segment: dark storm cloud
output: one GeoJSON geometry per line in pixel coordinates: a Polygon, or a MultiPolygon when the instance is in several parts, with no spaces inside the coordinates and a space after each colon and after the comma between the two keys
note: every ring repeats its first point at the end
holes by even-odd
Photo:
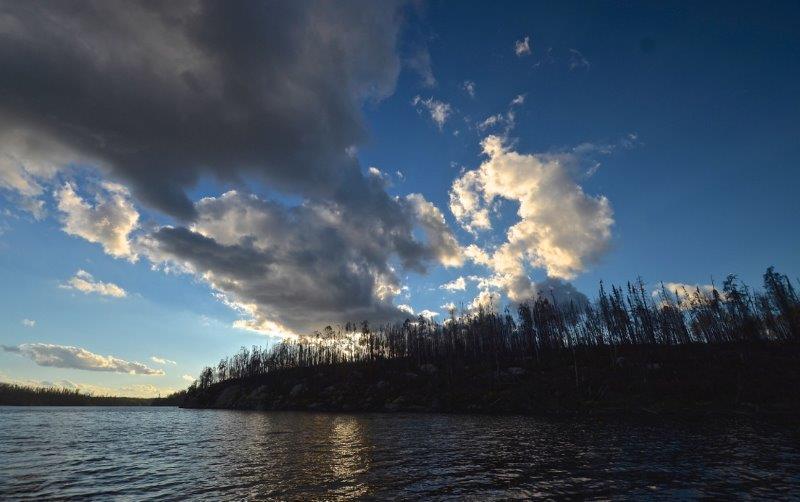
{"type": "MultiPolygon", "coordinates": [[[[351,320],[387,321],[404,315],[391,302],[402,286],[390,262],[422,273],[432,260],[450,266],[462,263],[461,251],[441,212],[417,193],[400,199],[387,194],[383,180],[362,174],[352,149],[365,140],[361,106],[392,94],[399,70],[397,50],[399,7],[395,2],[325,1],[246,2],[242,1],[121,2],[113,1],[41,2],[0,2],[0,151],[33,168],[26,171],[43,174],[55,160],[94,164],[129,187],[137,200],[181,219],[177,226],[163,227],[134,238],[136,250],[154,263],[188,272],[209,284],[221,298],[244,314],[239,326],[269,333],[303,332],[333,322],[351,320]],[[303,202],[296,208],[250,196],[241,190],[192,202],[185,193],[204,174],[232,183],[257,178],[268,188],[299,196],[303,202]],[[414,228],[421,228],[424,240],[414,238],[414,228]]],[[[17,187],[34,196],[41,192],[9,175],[17,187]]],[[[98,209],[77,199],[75,205],[92,216],[98,209]]],[[[92,235],[81,225],[74,235],[92,235]]],[[[132,230],[123,232],[126,244],[132,230]]]]}
{"type": "MultiPolygon", "coordinates": [[[[387,226],[376,220],[341,212],[336,204],[308,203],[292,208],[231,191],[219,197],[203,199],[196,204],[197,217],[191,229],[164,227],[140,239],[141,250],[153,263],[177,266],[204,279],[231,304],[243,311],[247,318],[241,326],[266,332],[276,332],[273,323],[288,331],[303,333],[328,323],[364,320],[379,322],[404,318],[405,314],[392,304],[392,297],[400,291],[401,283],[389,263],[394,254],[406,261],[409,267],[422,267],[425,260],[455,260],[457,251],[434,239],[424,244],[412,238],[411,228],[403,225],[387,226]]],[[[424,231],[439,232],[437,212],[419,194],[395,202],[401,214],[410,213],[403,221],[418,219],[424,231]]]]}
{"type": "Polygon", "coordinates": [[[347,183],[360,177],[357,164],[346,151],[366,138],[360,111],[361,102],[390,95],[400,68],[395,50],[398,12],[395,3],[346,1],[228,2],[212,1],[122,2],[105,0],[70,2],[3,2],[0,9],[0,144],[4,151],[28,161],[32,151],[20,144],[36,141],[41,156],[49,149],[72,150],[75,161],[93,161],[130,186],[139,200],[181,218],[193,218],[195,209],[183,191],[207,173],[233,183],[248,174],[258,176],[273,187],[310,197],[343,196],[347,183]]]}

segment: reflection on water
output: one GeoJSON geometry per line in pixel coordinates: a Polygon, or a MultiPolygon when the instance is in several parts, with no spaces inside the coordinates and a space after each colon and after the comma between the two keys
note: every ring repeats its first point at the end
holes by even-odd
{"type": "Polygon", "coordinates": [[[794,423],[709,419],[699,422],[673,421],[598,420],[558,421],[518,417],[422,415],[360,415],[297,413],[274,413],[146,408],[0,408],[0,500],[84,497],[99,499],[238,499],[457,498],[493,499],[570,496],[651,498],[658,496],[679,498],[749,496],[772,498],[800,492],[800,433],[794,423]]]}

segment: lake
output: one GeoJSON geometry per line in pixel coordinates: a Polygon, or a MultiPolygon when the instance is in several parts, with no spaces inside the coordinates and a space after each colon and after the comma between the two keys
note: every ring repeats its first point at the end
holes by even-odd
{"type": "Polygon", "coordinates": [[[493,499],[577,496],[592,498],[678,498],[750,496],[772,498],[800,494],[800,434],[796,423],[747,419],[666,420],[616,419],[549,420],[540,418],[404,414],[346,414],[188,410],[173,408],[44,408],[0,407],[0,500],[69,498],[157,500],[180,499],[313,499],[382,498],[493,499]]]}

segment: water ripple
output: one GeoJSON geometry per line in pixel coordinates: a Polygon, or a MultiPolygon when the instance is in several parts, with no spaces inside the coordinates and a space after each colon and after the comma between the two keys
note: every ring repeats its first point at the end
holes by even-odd
{"type": "Polygon", "coordinates": [[[56,500],[76,498],[95,500],[218,500],[407,498],[480,500],[546,498],[728,498],[735,497],[780,498],[800,490],[800,433],[794,424],[736,419],[716,419],[702,422],[614,420],[552,421],[532,418],[398,414],[349,415],[302,413],[274,413],[146,408],[0,408],[0,500],[56,500]]]}

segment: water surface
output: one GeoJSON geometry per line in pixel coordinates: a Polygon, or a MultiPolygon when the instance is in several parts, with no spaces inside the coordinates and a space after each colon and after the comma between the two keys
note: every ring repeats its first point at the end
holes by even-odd
{"type": "Polygon", "coordinates": [[[595,498],[679,498],[749,496],[772,498],[800,494],[800,434],[795,424],[744,419],[710,419],[692,422],[672,420],[546,420],[524,417],[497,417],[400,414],[344,414],[186,410],[171,408],[42,408],[0,407],[0,500],[69,498],[157,500],[192,499],[426,498],[489,499],[571,496],[595,498]]]}

